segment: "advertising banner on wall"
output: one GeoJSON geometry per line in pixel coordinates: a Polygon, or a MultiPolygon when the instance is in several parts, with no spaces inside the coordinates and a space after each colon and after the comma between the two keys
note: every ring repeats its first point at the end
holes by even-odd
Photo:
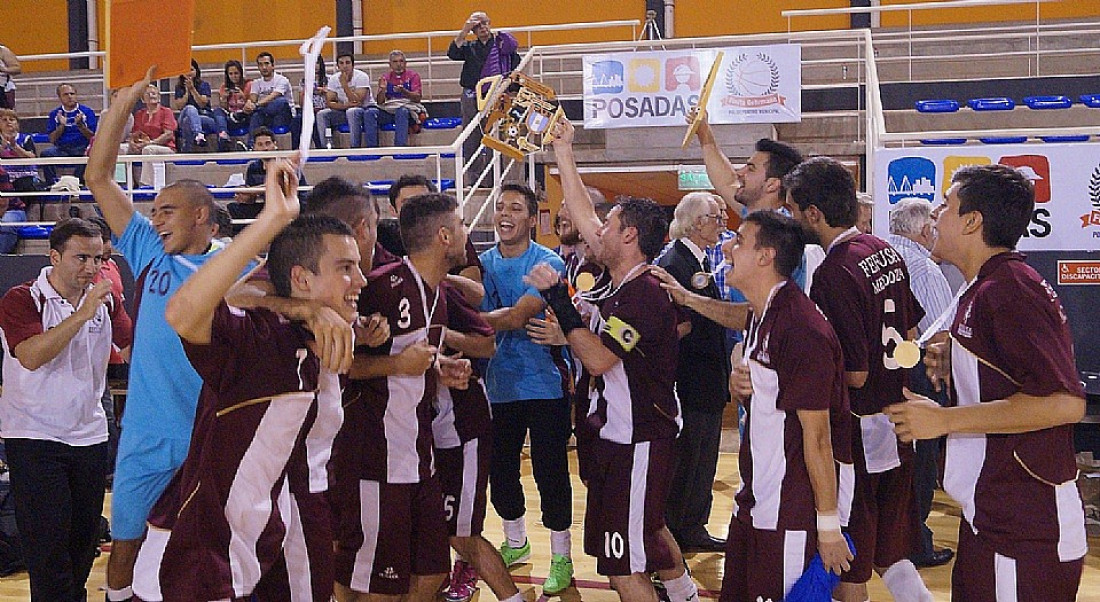
{"type": "Polygon", "coordinates": [[[936,205],[942,202],[953,172],[964,165],[997,163],[1014,167],[1032,180],[1035,188],[1035,207],[1030,224],[1018,246],[1023,251],[1100,250],[1100,144],[1079,143],[1071,144],[964,146],[940,148],[877,149],[874,160],[875,178],[873,227],[877,236],[888,234],[889,208],[904,198],[916,197],[936,205]]]}
{"type": "Polygon", "coordinates": [[[709,122],[713,124],[800,122],[801,118],[801,47],[797,45],[773,45],[714,49],[686,49],[675,51],[632,52],[586,55],[583,60],[585,129],[654,126],[683,126],[688,112],[699,99],[708,73],[719,50],[725,54],[715,79],[708,107],[709,122]]]}

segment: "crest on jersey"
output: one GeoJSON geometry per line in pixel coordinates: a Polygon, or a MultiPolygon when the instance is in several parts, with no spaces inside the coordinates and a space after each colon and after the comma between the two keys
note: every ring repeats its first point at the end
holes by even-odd
{"type": "Polygon", "coordinates": [[[611,317],[607,322],[604,329],[624,350],[628,352],[632,351],[639,341],[641,337],[638,331],[630,325],[617,317],[611,317]]]}
{"type": "Polygon", "coordinates": [[[396,274],[391,274],[390,278],[390,282],[391,288],[395,288],[400,285],[403,281],[402,277],[396,274]]]}

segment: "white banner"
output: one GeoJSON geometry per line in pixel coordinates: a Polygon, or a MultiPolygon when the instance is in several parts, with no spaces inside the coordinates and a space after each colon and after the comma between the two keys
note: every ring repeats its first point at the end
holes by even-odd
{"type": "Polygon", "coordinates": [[[935,204],[941,203],[953,172],[963,165],[998,163],[1018,168],[1034,182],[1036,203],[1031,222],[1018,246],[1021,251],[1100,250],[1100,144],[1086,143],[1061,144],[961,146],[936,148],[926,147],[876,150],[874,159],[875,205],[873,219],[875,234],[885,236],[888,232],[889,208],[906,197],[921,198],[935,204]]]}
{"type": "Polygon", "coordinates": [[[725,52],[724,59],[716,75],[707,109],[711,124],[800,122],[801,118],[801,49],[798,44],[714,49],[687,49],[676,51],[633,52],[586,55],[583,60],[585,128],[607,128],[653,126],[684,126],[687,113],[699,99],[702,88],[719,49],[725,52]]]}

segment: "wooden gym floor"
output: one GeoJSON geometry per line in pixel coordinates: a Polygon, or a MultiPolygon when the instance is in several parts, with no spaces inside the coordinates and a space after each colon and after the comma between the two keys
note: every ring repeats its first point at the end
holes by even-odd
{"type": "MultiPolygon", "coordinates": [[[[596,574],[594,560],[583,553],[582,530],[585,489],[576,476],[575,454],[571,450],[574,508],[573,549],[577,583],[560,596],[561,602],[610,602],[619,598],[608,587],[606,580],[596,574]]],[[[514,578],[528,601],[543,600],[540,585],[548,570],[550,555],[548,532],[539,523],[537,491],[534,484],[529,457],[525,457],[523,464],[524,484],[528,499],[528,528],[533,554],[531,563],[513,569],[514,578]]],[[[720,457],[710,529],[715,536],[722,536],[726,533],[738,480],[735,453],[723,452],[720,457]]],[[[956,548],[959,511],[958,506],[942,493],[938,491],[929,522],[935,534],[935,546],[956,548]]],[[[714,553],[688,555],[687,560],[700,589],[702,600],[716,599],[722,580],[722,555],[714,553]]],[[[1100,538],[1090,538],[1090,549],[1078,598],[1081,602],[1100,602],[1100,538]]],[[[921,570],[921,574],[938,602],[950,601],[950,564],[942,567],[921,570]]],[[[0,579],[0,602],[29,600],[28,578],[25,572],[0,579]]],[[[88,584],[88,599],[94,602],[104,599],[103,589],[107,559],[105,552],[95,563],[88,584]]],[[[484,535],[495,545],[502,541],[500,521],[490,505],[484,535]]],[[[875,601],[891,600],[880,579],[874,577],[870,584],[871,599],[875,601]]],[[[477,601],[492,602],[497,600],[483,584],[477,601]]],[[[731,437],[724,437],[723,449],[731,448],[730,439],[736,440],[736,430],[731,437]]],[[[110,495],[108,494],[105,513],[109,514],[110,495]]]]}

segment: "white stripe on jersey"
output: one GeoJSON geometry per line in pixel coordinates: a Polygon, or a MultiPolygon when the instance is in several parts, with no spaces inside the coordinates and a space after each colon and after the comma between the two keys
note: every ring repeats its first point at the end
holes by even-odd
{"type": "MultiPolygon", "coordinates": [[[[754,505],[750,512],[754,529],[777,530],[783,481],[787,475],[785,429],[788,412],[777,409],[779,385],[777,372],[762,365],[758,362],[750,359],[749,365],[753,387],[751,402],[749,433],[752,467],[751,483],[754,505]]],[[[746,350],[746,355],[753,350],[746,350]]]]}
{"type": "Polygon", "coordinates": [[[254,437],[242,457],[226,498],[225,515],[231,533],[228,554],[234,592],[237,597],[248,596],[261,577],[260,565],[256,553],[256,546],[270,519],[272,511],[270,498],[272,489],[283,474],[314,396],[313,392],[296,392],[273,397],[258,425],[254,437]]]}
{"type": "Polygon", "coordinates": [[[999,554],[994,553],[994,560],[995,590],[995,598],[996,602],[1017,602],[1017,571],[1016,560],[999,554]]]}
{"type": "Polygon", "coordinates": [[[454,407],[454,401],[449,387],[439,385],[435,407],[436,415],[432,422],[433,444],[438,449],[451,449],[462,445],[455,425],[456,417],[454,407]]]}
{"type": "Polygon", "coordinates": [[[312,572],[301,517],[300,511],[296,497],[288,492],[289,510],[289,516],[286,527],[287,531],[283,546],[283,552],[291,595],[290,602],[311,602],[313,597],[311,580],[312,572]]]}
{"type": "Polygon", "coordinates": [[[838,482],[838,516],[842,527],[848,527],[854,498],[855,484],[855,470],[853,464],[847,464],[838,462],[839,471],[838,482]]]}
{"type": "Polygon", "coordinates": [[[646,572],[647,558],[645,546],[645,523],[645,508],[649,463],[650,441],[634,443],[634,455],[633,459],[630,492],[628,534],[629,539],[628,546],[630,558],[630,570],[634,573],[642,573],[646,572]]]}
{"type": "Polygon", "coordinates": [[[158,602],[163,599],[160,581],[161,566],[167,544],[171,535],[171,531],[149,526],[144,540],[141,545],[134,567],[132,584],[134,595],[143,600],[158,602]]]}
{"type": "Polygon", "coordinates": [[[328,470],[327,465],[331,456],[333,442],[343,422],[342,390],[340,386],[338,375],[322,368],[318,376],[318,411],[315,421],[305,438],[305,443],[309,476],[309,491],[314,494],[328,490],[328,470]]]}
{"type": "MultiPolygon", "coordinates": [[[[599,436],[606,440],[621,444],[631,444],[633,440],[633,408],[629,382],[622,359],[617,359],[613,367],[602,375],[604,383],[604,397],[607,401],[607,422],[599,431],[599,436]]],[[[591,395],[590,413],[596,411],[599,395],[594,389],[591,395]]]]}
{"type": "MultiPolygon", "coordinates": [[[[964,518],[973,527],[976,510],[975,494],[977,483],[984,466],[987,443],[985,435],[953,433],[947,436],[944,481],[944,490],[961,505],[964,518]]],[[[959,408],[980,404],[979,359],[956,340],[952,340],[951,349],[952,380],[956,390],[959,408]]]]}
{"type": "Polygon", "coordinates": [[[805,559],[807,540],[807,532],[790,530],[784,532],[783,569],[783,590],[785,598],[795,584],[805,571],[805,559]]]}
{"type": "Polygon", "coordinates": [[[463,459],[461,490],[456,529],[456,537],[468,537],[472,535],[472,526],[475,498],[477,494],[477,483],[479,468],[478,457],[479,439],[473,439],[465,444],[462,449],[463,459]]]}
{"type": "Polygon", "coordinates": [[[1060,562],[1066,562],[1082,558],[1088,551],[1085,523],[1083,516],[1084,510],[1080,495],[1075,481],[1069,481],[1055,486],[1056,513],[1059,524],[1059,530],[1058,553],[1060,562]]]}
{"type": "MultiPolygon", "coordinates": [[[[417,418],[417,407],[425,394],[425,376],[390,376],[386,378],[388,390],[386,409],[383,421],[387,450],[387,483],[416,483],[420,482],[419,467],[420,460],[416,446],[419,429],[419,422],[417,418]]],[[[420,329],[393,337],[390,355],[396,356],[409,346],[426,339],[427,333],[425,329],[420,329]]]]}
{"type": "Polygon", "coordinates": [[[359,592],[369,592],[377,548],[380,525],[380,484],[376,481],[360,480],[360,504],[361,515],[360,519],[364,542],[356,554],[349,586],[352,590],[359,592]]]}

